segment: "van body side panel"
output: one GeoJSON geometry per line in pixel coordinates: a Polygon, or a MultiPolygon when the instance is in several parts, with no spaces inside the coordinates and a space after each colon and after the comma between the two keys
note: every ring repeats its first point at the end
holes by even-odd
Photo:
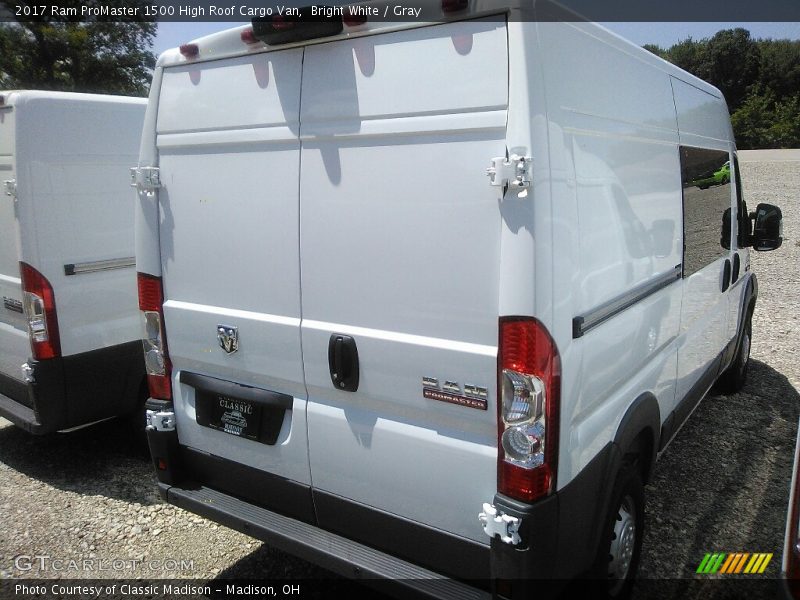
{"type": "MultiPolygon", "coordinates": [[[[26,360],[30,352],[26,321],[22,312],[22,293],[19,266],[20,254],[19,227],[17,205],[14,198],[6,195],[4,189],[0,189],[0,299],[2,303],[0,307],[0,375],[8,377],[17,382],[23,382],[21,366],[26,360]]],[[[0,107],[0,185],[3,181],[15,179],[15,112],[12,106],[0,107]]]]}
{"type": "Polygon", "coordinates": [[[157,143],[162,186],[159,192],[161,266],[165,296],[164,313],[170,358],[173,364],[173,392],[179,439],[183,445],[305,484],[310,483],[306,435],[306,401],[300,340],[300,299],[298,213],[300,84],[303,52],[302,48],[169,68],[163,70],[157,127],[157,143]],[[285,412],[277,440],[272,446],[197,424],[195,388],[179,381],[182,370],[292,396],[292,409],[285,412]],[[219,324],[238,329],[239,351],[226,353],[216,337],[219,324]]]}
{"type": "Polygon", "coordinates": [[[63,355],[68,356],[138,340],[140,336],[134,267],[133,210],[128,168],[135,163],[145,107],[142,100],[98,96],[50,98],[43,94],[32,93],[16,104],[16,123],[17,207],[20,221],[25,223],[21,237],[21,259],[30,264],[47,278],[54,289],[63,355]],[[129,266],[117,269],[92,271],[91,267],[101,261],[124,260],[129,266]],[[64,266],[69,264],[87,264],[89,271],[68,276],[64,266]]]}
{"type": "MultiPolygon", "coordinates": [[[[724,262],[731,257],[730,251],[720,248],[721,210],[714,210],[719,202],[735,209],[735,191],[732,184],[706,187],[687,180],[684,190],[685,213],[684,228],[690,246],[692,236],[697,236],[706,228],[711,228],[710,240],[716,247],[715,251],[709,250],[705,255],[717,257],[696,265],[689,261],[684,267],[683,293],[677,381],[677,400],[685,397],[712,366],[734,333],[729,330],[730,289],[722,292],[722,283],[724,262]],[[701,202],[706,209],[698,207],[701,202]]],[[[672,84],[675,99],[682,152],[705,153],[716,151],[721,157],[712,169],[720,167],[725,160],[732,160],[732,135],[724,100],[673,77],[672,84]]],[[[691,256],[691,247],[686,253],[691,256]]]]}
{"type": "Polygon", "coordinates": [[[475,20],[307,47],[303,75],[301,207],[301,242],[304,364],[309,396],[309,451],[314,488],[488,545],[476,515],[496,492],[496,364],[500,219],[497,190],[489,185],[485,172],[491,158],[504,155],[508,82],[506,24],[475,20]],[[328,355],[328,343],[333,333],[353,336],[357,345],[361,381],[356,392],[338,391],[332,384],[328,355]],[[463,396],[467,384],[487,390],[485,410],[429,399],[423,396],[423,377],[437,378],[440,388],[451,380],[463,396]]]}
{"type": "Polygon", "coordinates": [[[571,322],[574,317],[590,317],[601,308],[663,277],[672,281],[570,341],[562,366],[563,382],[558,489],[568,484],[608,442],[613,440],[621,419],[632,400],[649,391],[657,397],[662,421],[673,408],[681,295],[675,267],[681,263],[681,210],[676,121],[669,76],[628,52],[616,37],[589,24],[536,23],[546,94],[551,165],[567,165],[554,170],[554,222],[577,247],[577,264],[568,286],[570,297],[554,289],[557,320],[571,322]]]}

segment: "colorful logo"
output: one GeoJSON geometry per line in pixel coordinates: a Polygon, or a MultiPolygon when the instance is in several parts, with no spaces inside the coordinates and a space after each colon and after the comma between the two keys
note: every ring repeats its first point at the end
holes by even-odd
{"type": "Polygon", "coordinates": [[[740,553],[706,553],[696,571],[699,574],[759,574],[764,573],[773,556],[773,553],[740,553]]]}

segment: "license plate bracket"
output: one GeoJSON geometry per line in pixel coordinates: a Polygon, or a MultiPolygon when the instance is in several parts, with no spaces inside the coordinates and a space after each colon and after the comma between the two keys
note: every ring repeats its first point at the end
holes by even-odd
{"type": "Polygon", "coordinates": [[[193,373],[181,372],[180,381],[195,388],[195,407],[196,421],[199,425],[232,435],[269,445],[275,444],[283,424],[286,411],[291,410],[293,398],[287,395],[193,373]]]}

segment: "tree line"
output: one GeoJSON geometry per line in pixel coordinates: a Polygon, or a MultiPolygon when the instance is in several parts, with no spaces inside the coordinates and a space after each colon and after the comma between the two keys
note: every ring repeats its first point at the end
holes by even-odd
{"type": "MultiPolygon", "coordinates": [[[[156,31],[155,22],[123,22],[99,19],[89,20],[49,17],[0,24],[0,89],[41,89],[104,93],[141,96],[147,93],[155,60],[151,50],[156,31]]],[[[763,39],[753,39],[745,28],[721,30],[714,37],[698,40],[689,38],[665,49],[655,45],[645,45],[646,49],[718,87],[726,95],[738,147],[743,149],[800,147],[800,41],[763,39]]],[[[145,5],[146,0],[103,0],[103,4],[145,5]]],[[[35,2],[0,0],[0,12],[4,7],[9,13],[13,6],[35,2]]],[[[62,0],[62,5],[101,4],[100,0],[62,0]]]]}
{"type": "Polygon", "coordinates": [[[665,49],[655,45],[644,45],[646,49],[719,88],[723,92],[728,103],[738,148],[743,149],[772,148],[800,148],[800,41],[763,39],[753,39],[745,28],[721,30],[711,38],[696,40],[689,38],[665,49]]]}
{"type": "MultiPolygon", "coordinates": [[[[55,4],[28,0],[0,0],[0,14],[15,15],[18,6],[27,7],[28,16],[18,20],[0,23],[0,89],[34,89],[142,96],[147,94],[156,58],[151,50],[157,27],[156,22],[122,21],[109,18],[87,18],[63,16],[41,10],[55,4]]],[[[57,6],[64,8],[89,6],[142,7],[149,2],[145,0],[61,0],[57,6]]]]}

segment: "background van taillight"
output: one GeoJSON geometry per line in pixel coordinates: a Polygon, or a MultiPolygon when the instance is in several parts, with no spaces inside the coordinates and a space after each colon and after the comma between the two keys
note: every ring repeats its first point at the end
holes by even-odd
{"type": "Polygon", "coordinates": [[[787,583],[792,596],[796,599],[800,600],[800,471],[800,444],[795,449],[794,471],[792,479],[792,485],[789,510],[789,516],[786,533],[785,564],[787,583]]]}
{"type": "Polygon", "coordinates": [[[502,317],[499,324],[498,379],[498,492],[521,501],[533,501],[550,493],[555,487],[557,466],[560,390],[560,359],[554,342],[544,326],[538,320],[528,317],[502,317]]]}
{"type": "Polygon", "coordinates": [[[60,340],[55,300],[53,289],[48,280],[28,263],[20,262],[20,269],[22,284],[24,313],[26,317],[33,358],[40,360],[53,358],[61,356],[60,340]]]}
{"type": "Polygon", "coordinates": [[[164,332],[163,320],[163,291],[161,278],[142,273],[137,273],[137,278],[139,301],[139,307],[143,314],[144,329],[143,346],[149,391],[151,397],[156,399],[171,400],[171,365],[169,360],[164,332]]]}

